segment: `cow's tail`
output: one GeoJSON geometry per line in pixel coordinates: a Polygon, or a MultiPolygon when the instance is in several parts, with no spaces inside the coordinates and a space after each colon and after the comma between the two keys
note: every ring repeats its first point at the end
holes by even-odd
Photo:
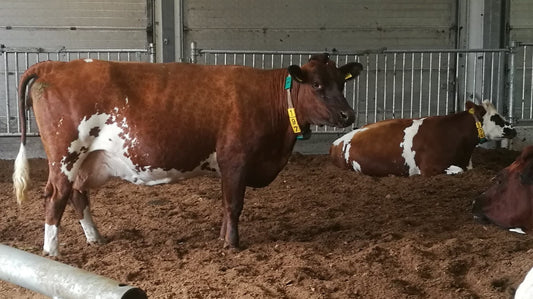
{"type": "Polygon", "coordinates": [[[30,170],[26,152],[26,125],[27,121],[26,116],[26,89],[30,82],[38,76],[34,72],[26,71],[21,78],[19,86],[19,96],[18,100],[20,129],[21,137],[21,143],[19,151],[15,161],[13,177],[14,191],[18,204],[22,203],[26,198],[26,192],[30,185],[30,170]]]}

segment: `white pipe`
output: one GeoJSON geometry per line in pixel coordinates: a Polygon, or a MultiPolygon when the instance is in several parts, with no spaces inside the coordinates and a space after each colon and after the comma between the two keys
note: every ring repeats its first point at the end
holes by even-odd
{"type": "Polygon", "coordinates": [[[119,299],[146,299],[147,296],[144,291],[138,288],[121,284],[111,279],[99,275],[33,254],[4,245],[0,244],[0,279],[23,287],[53,298],[62,299],[72,298],[119,299]]]}

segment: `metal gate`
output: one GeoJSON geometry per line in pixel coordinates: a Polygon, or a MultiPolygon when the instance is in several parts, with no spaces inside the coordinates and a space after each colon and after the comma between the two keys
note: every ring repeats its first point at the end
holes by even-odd
{"type": "MultiPolygon", "coordinates": [[[[70,49],[48,50],[37,48],[0,48],[0,56],[2,59],[0,66],[0,99],[0,136],[13,136],[20,135],[18,106],[17,102],[18,96],[18,88],[19,79],[23,72],[30,66],[39,62],[48,60],[65,61],[69,61],[77,59],[88,58],[118,61],[137,61],[154,62],[154,56],[153,45],[150,44],[147,49],[70,49]]],[[[28,113],[28,135],[37,135],[38,133],[34,117],[29,111],[28,113]]]]}
{"type": "MultiPolygon", "coordinates": [[[[523,43],[513,42],[509,48],[501,49],[460,50],[452,49],[410,50],[393,50],[381,49],[347,53],[336,52],[329,55],[339,65],[354,61],[362,63],[365,69],[357,79],[346,83],[345,95],[356,112],[356,120],[352,128],[341,129],[314,126],[313,131],[319,133],[344,132],[363,125],[385,119],[422,117],[447,114],[462,110],[467,100],[478,102],[485,99],[492,101],[500,112],[514,122],[520,124],[533,122],[533,43],[523,43]]],[[[0,136],[8,136],[19,135],[17,92],[18,80],[23,71],[36,62],[47,60],[58,60],[67,61],[80,58],[91,58],[122,61],[154,61],[153,47],[147,49],[87,50],[66,50],[46,51],[42,49],[17,49],[1,48],[0,52],[3,62],[0,66],[0,94],[4,99],[0,103],[0,136]]],[[[304,64],[312,54],[317,54],[322,52],[206,50],[197,50],[193,43],[190,60],[195,63],[245,65],[258,68],[284,68],[292,64],[304,64]]],[[[33,116],[29,115],[29,134],[38,135],[33,116]]]]}

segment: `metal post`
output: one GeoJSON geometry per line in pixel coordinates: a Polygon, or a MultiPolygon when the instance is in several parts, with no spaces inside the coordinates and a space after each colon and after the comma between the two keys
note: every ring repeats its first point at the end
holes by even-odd
{"type": "Polygon", "coordinates": [[[156,58],[155,47],[154,48],[154,43],[149,43],[148,45],[149,61],[151,63],[155,63],[156,58]]]}
{"type": "Polygon", "coordinates": [[[197,48],[197,43],[194,41],[192,41],[190,47],[191,63],[197,63],[197,51],[196,46],[197,48]]]}
{"type": "Polygon", "coordinates": [[[509,72],[507,80],[508,86],[508,118],[509,122],[514,123],[514,119],[513,115],[514,109],[514,87],[515,65],[515,55],[517,43],[515,41],[511,41],[510,44],[509,51],[509,72]]]}
{"type": "Polygon", "coordinates": [[[0,244],[0,279],[23,287],[56,299],[73,298],[97,298],[146,299],[147,296],[144,291],[138,288],[121,284],[116,281],[55,261],[4,245],[0,244]]]}

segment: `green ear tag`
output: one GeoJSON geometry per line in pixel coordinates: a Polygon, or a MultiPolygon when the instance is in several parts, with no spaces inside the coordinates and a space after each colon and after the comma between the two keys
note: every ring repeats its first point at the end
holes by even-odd
{"type": "Polygon", "coordinates": [[[286,77],[285,85],[285,89],[290,89],[292,84],[292,78],[290,75],[286,77]]]}

